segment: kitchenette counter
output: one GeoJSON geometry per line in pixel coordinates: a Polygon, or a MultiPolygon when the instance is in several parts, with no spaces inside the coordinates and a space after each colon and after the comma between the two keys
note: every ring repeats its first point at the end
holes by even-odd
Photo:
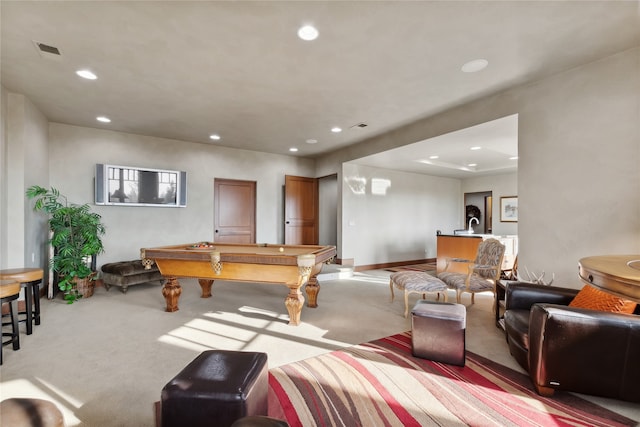
{"type": "MultiPolygon", "coordinates": [[[[443,234],[437,235],[437,273],[444,271],[447,263],[447,259],[454,258],[474,260],[477,253],[478,247],[483,240],[491,238],[495,238],[505,245],[505,254],[502,268],[506,270],[512,268],[518,249],[518,236],[500,236],[488,234],[467,234],[443,234]]],[[[452,263],[447,271],[453,271],[467,274],[468,270],[468,264],[462,263],[452,263]]]]}

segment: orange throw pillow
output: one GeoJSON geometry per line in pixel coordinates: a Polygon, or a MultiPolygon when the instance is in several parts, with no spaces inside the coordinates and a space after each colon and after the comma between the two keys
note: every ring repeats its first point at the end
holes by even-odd
{"type": "Polygon", "coordinates": [[[568,306],[602,311],[631,314],[633,313],[636,307],[637,303],[632,301],[626,300],[595,288],[586,284],[574,298],[568,306]]]}

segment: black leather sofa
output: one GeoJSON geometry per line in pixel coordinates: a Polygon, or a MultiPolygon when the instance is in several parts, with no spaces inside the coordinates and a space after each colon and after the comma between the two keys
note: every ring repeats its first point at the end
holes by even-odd
{"type": "Polygon", "coordinates": [[[622,314],[567,307],[579,290],[515,282],[509,284],[506,290],[506,306],[504,321],[510,353],[529,374],[537,393],[546,396],[552,396],[555,390],[562,390],[607,397],[636,402],[640,402],[640,307],[632,314],[622,314]]]}

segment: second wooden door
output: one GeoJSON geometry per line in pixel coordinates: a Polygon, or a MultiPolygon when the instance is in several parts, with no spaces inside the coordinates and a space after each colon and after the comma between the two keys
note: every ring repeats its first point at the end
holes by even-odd
{"type": "Polygon", "coordinates": [[[215,178],[214,183],[214,241],[222,243],[255,243],[256,229],[256,183],[252,181],[243,181],[215,178]]]}
{"type": "Polygon", "coordinates": [[[318,244],[319,228],[318,223],[318,180],[314,178],[310,178],[286,175],[285,180],[285,244],[305,244],[314,245],[318,244]]]}

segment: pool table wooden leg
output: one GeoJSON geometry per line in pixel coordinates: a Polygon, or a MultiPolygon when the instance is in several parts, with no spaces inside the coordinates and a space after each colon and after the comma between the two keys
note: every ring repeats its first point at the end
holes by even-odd
{"type": "Polygon", "coordinates": [[[198,281],[202,290],[201,298],[208,298],[212,296],[212,295],[211,291],[214,280],[208,279],[198,279],[198,281]]]}
{"type": "Polygon", "coordinates": [[[301,292],[299,287],[289,287],[290,291],[285,300],[285,304],[290,318],[289,325],[296,326],[300,324],[300,319],[302,308],[304,304],[305,299],[301,292]]]}
{"type": "Polygon", "coordinates": [[[317,308],[317,298],[320,288],[317,278],[314,276],[309,279],[305,289],[307,294],[308,299],[307,306],[313,308],[317,308]]]}
{"type": "Polygon", "coordinates": [[[176,277],[168,277],[167,280],[162,289],[162,293],[165,298],[166,304],[166,311],[171,312],[178,311],[178,303],[182,290],[181,286],[176,277]]]}

